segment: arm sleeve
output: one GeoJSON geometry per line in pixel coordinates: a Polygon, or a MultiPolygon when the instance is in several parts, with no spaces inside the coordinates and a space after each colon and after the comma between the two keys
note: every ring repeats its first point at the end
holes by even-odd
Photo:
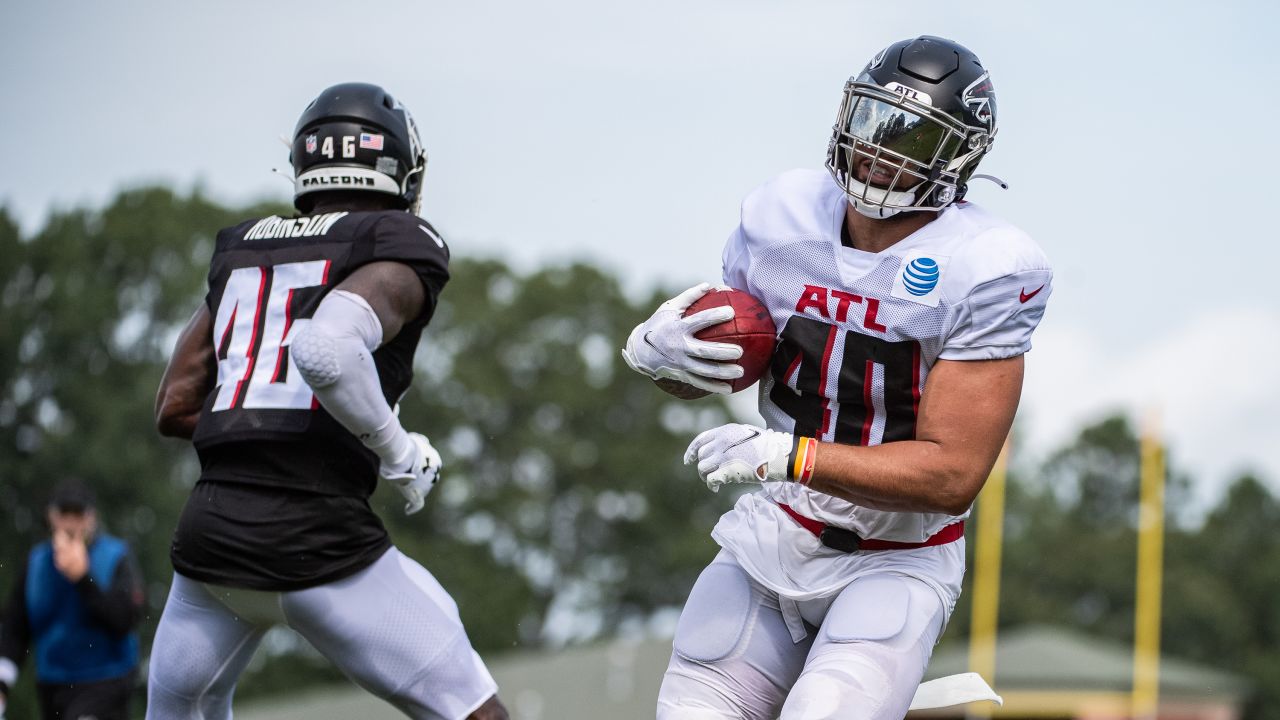
{"type": "Polygon", "coordinates": [[[1027,352],[1031,347],[1031,336],[1043,316],[1052,287],[1052,272],[1046,269],[1035,269],[1010,274],[979,285],[953,309],[950,329],[939,357],[945,360],[989,360],[1010,358],[1027,352]]]}
{"type": "Polygon", "coordinates": [[[27,615],[25,596],[26,592],[25,585],[27,574],[27,560],[25,556],[18,566],[18,572],[0,623],[0,683],[6,691],[16,682],[19,669],[28,652],[30,640],[30,628],[27,615]]]}
{"type": "Polygon", "coordinates": [[[101,587],[87,574],[75,585],[91,617],[115,635],[125,635],[134,629],[141,618],[143,606],[143,593],[141,575],[136,560],[130,551],[119,561],[109,587],[101,587]]]}
{"type": "Polygon", "coordinates": [[[374,311],[361,296],[342,290],[334,290],[324,298],[310,321],[300,329],[290,343],[293,359],[303,379],[312,389],[320,403],[341,425],[377,454],[384,463],[400,468],[412,452],[412,443],[384,397],[372,353],[382,342],[382,328],[374,311]]]}

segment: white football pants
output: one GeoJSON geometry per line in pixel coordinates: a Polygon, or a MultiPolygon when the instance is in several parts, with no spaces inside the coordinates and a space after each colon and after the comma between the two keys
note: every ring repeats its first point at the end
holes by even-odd
{"type": "Polygon", "coordinates": [[[659,693],[657,720],[829,720],[903,720],[949,612],[936,592],[920,580],[888,571],[858,578],[833,598],[795,603],[756,583],[727,551],[722,551],[697,580],[678,622],[671,659],[659,693]]]}
{"type": "Polygon", "coordinates": [[[470,645],[453,600],[426,569],[393,547],[371,566],[343,580],[299,591],[279,593],[251,591],[207,585],[176,573],[154,641],[149,667],[147,719],[163,720],[229,720],[235,683],[267,630],[279,622],[293,628],[356,683],[415,719],[454,720],[463,719],[496,693],[496,683],[470,645]]]}

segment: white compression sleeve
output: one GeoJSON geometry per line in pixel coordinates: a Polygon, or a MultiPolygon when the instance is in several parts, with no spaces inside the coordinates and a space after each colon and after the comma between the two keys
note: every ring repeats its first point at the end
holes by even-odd
{"type": "Polygon", "coordinates": [[[323,299],[310,321],[290,340],[290,354],[303,379],[310,386],[323,407],[366,446],[377,454],[385,465],[399,470],[412,461],[413,443],[383,396],[376,367],[371,354],[382,343],[382,326],[376,314],[363,297],[343,290],[334,290],[323,299]]]}

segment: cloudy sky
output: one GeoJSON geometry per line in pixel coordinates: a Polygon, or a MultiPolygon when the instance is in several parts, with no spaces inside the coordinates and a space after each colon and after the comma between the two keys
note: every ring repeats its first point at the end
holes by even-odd
{"type": "Polygon", "coordinates": [[[414,112],[430,156],[423,209],[461,255],[502,255],[526,267],[583,258],[613,268],[638,292],[658,284],[674,287],[719,277],[719,251],[745,192],[783,169],[820,166],[844,80],[888,42],[922,33],[953,37],[977,52],[991,72],[999,98],[1001,135],[982,169],[1010,182],[1008,191],[980,182],[969,195],[1034,235],[1056,263],[1056,291],[1032,353],[1020,421],[1028,459],[1067,439],[1080,424],[1114,410],[1160,413],[1175,463],[1199,476],[1202,498],[1212,499],[1233,475],[1252,468],[1280,490],[1280,374],[1270,370],[1280,352],[1280,304],[1270,272],[1280,267],[1276,233],[1264,212],[1275,203],[1268,162],[1280,156],[1280,104],[1271,86],[1280,69],[1270,29],[1280,26],[1280,6],[1266,0],[1142,3],[997,1],[883,3],[823,0],[584,0],[429,2],[73,2],[6,3],[0,13],[1,201],[31,232],[53,209],[104,201],[120,188],[158,181],[202,188],[224,202],[289,197],[290,186],[269,171],[287,164],[281,141],[306,103],[325,85],[356,80],[384,84],[414,112]]]}

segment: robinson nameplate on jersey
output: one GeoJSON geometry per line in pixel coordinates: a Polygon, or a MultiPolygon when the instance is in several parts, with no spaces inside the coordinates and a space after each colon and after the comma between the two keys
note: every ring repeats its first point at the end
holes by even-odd
{"type": "Polygon", "coordinates": [[[271,239],[326,235],[337,221],[348,215],[348,212],[334,212],[299,218],[282,218],[278,216],[271,216],[264,218],[251,227],[244,237],[245,240],[271,239]]]}

